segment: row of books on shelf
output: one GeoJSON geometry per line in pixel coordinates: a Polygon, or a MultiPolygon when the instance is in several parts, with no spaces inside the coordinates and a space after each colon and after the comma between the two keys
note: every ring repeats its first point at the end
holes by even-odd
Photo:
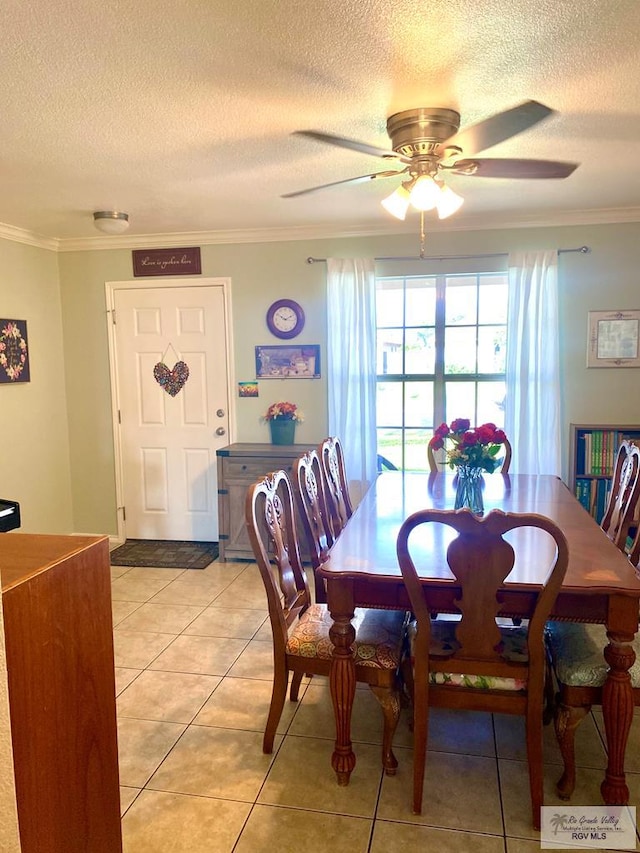
{"type": "Polygon", "coordinates": [[[576,496],[585,509],[600,522],[604,515],[611,485],[611,481],[604,479],[593,479],[579,476],[576,480],[576,496]]]}
{"type": "Polygon", "coordinates": [[[578,435],[578,439],[576,473],[586,475],[597,475],[612,476],[615,457],[620,444],[623,440],[640,439],[640,433],[630,433],[623,430],[591,430],[578,435]]]}

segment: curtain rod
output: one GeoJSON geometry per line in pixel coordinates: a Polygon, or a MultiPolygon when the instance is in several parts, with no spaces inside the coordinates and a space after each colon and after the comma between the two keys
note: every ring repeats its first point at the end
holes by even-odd
{"type": "MultiPolygon", "coordinates": [[[[374,261],[414,261],[416,260],[429,261],[457,260],[496,257],[507,257],[509,252],[496,252],[492,253],[458,255],[436,256],[401,256],[379,257],[374,258],[374,261]]],[[[559,249],[557,253],[579,253],[586,254],[592,252],[589,246],[584,245],[579,247],[559,249]]],[[[326,263],[327,258],[321,258],[307,257],[306,264],[322,263],[326,263]]]]}

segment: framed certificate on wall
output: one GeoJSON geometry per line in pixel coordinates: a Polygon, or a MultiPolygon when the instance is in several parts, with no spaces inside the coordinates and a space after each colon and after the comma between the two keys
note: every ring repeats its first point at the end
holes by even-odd
{"type": "Polygon", "coordinates": [[[640,367],[640,310],[621,310],[619,311],[593,311],[588,313],[588,334],[587,367],[640,367]]]}

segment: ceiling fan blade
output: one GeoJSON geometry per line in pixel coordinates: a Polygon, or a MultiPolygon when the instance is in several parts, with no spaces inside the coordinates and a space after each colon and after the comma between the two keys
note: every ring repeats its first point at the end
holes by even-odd
{"type": "Polygon", "coordinates": [[[481,159],[468,159],[456,161],[448,171],[473,177],[505,178],[514,179],[558,179],[565,178],[572,174],[579,164],[566,162],[528,159],[479,158],[481,159]]]}
{"type": "Polygon", "coordinates": [[[385,171],[352,178],[333,182],[282,195],[281,198],[290,198],[303,195],[327,188],[343,184],[358,183],[379,178],[384,178],[403,174],[407,169],[399,171],[385,171]]]}
{"type": "Polygon", "coordinates": [[[384,149],[355,140],[327,133],[311,130],[302,130],[298,131],[294,131],[292,135],[304,136],[318,141],[367,154],[374,156],[397,160],[407,163],[409,163],[410,159],[389,149],[384,149]]]}
{"type": "Polygon", "coordinates": [[[468,156],[487,149],[531,127],[555,112],[550,108],[536,101],[529,100],[509,110],[504,111],[461,131],[446,141],[445,148],[453,145],[458,147],[468,156]]]}

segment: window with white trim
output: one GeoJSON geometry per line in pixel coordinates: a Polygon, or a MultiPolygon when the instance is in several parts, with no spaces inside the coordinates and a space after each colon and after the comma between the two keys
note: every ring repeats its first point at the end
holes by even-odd
{"type": "Polygon", "coordinates": [[[427,445],[437,425],[458,418],[468,418],[474,426],[488,421],[504,428],[505,366],[508,278],[506,272],[420,276],[379,277],[376,283],[377,339],[377,440],[379,459],[405,470],[428,470],[427,445]]]}

